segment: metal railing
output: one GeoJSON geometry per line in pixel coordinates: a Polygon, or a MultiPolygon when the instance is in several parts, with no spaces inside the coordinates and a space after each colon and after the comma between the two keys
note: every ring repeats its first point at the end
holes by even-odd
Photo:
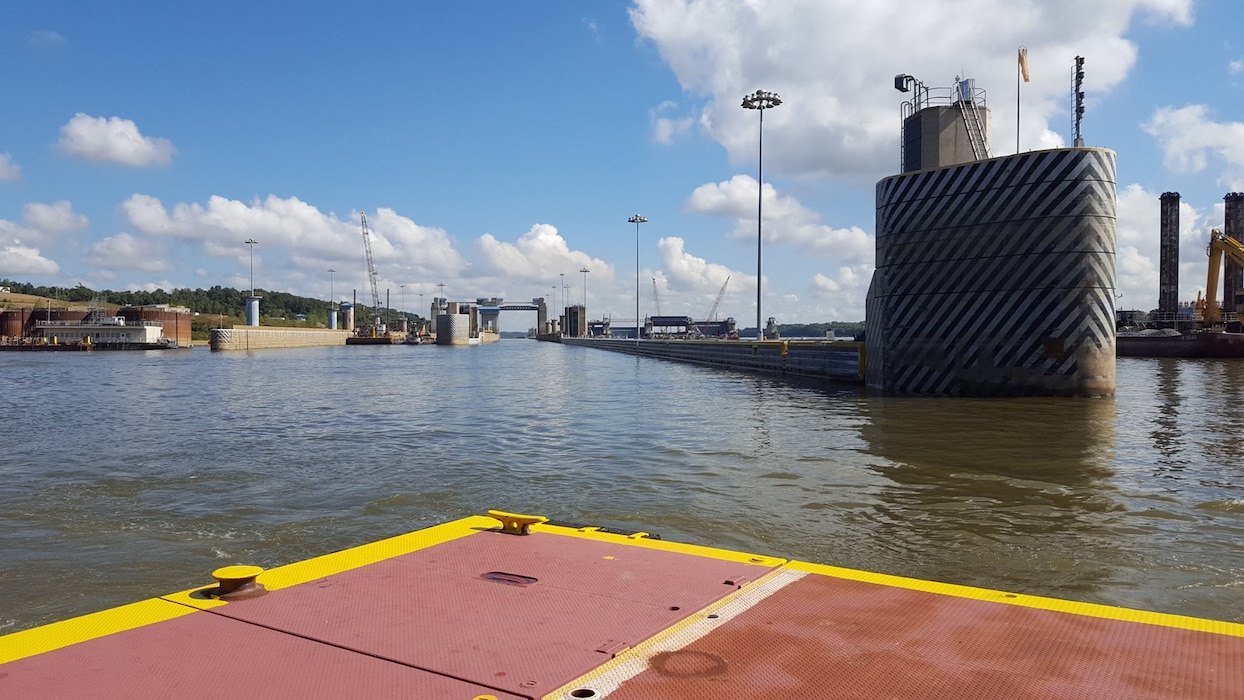
{"type": "MultiPolygon", "coordinates": [[[[912,81],[912,98],[902,103],[900,129],[904,127],[908,119],[923,109],[934,106],[950,107],[955,105],[961,110],[971,149],[977,160],[991,157],[990,151],[979,112],[987,107],[987,94],[984,88],[976,88],[973,80],[956,78],[955,86],[929,88],[919,81],[912,81]]],[[[905,139],[900,137],[900,171],[905,165],[905,139]]]]}

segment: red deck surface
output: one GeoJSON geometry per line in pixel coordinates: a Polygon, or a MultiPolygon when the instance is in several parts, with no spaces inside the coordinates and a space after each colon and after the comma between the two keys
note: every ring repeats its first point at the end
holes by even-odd
{"type": "Polygon", "coordinates": [[[517,700],[522,697],[291,636],[202,612],[118,633],[0,666],[0,697],[9,700],[52,700],[89,698],[127,700],[186,698],[428,698],[455,698],[467,700],[489,693],[501,700],[517,700]]]}
{"type": "Polygon", "coordinates": [[[839,578],[787,568],[765,578],[774,568],[626,544],[543,532],[524,537],[480,532],[373,563],[235,602],[111,634],[0,665],[0,698],[395,697],[456,700],[538,698],[571,684],[553,697],[646,700],[689,698],[925,698],[1244,699],[1244,637],[1068,613],[839,578]]]}
{"type": "Polygon", "coordinates": [[[1060,698],[1092,700],[1166,698],[1244,698],[1244,638],[1028,608],[812,575],[790,584],[686,647],[653,656],[646,669],[607,695],[612,700],[633,700],[736,697],[763,700],[799,698],[969,698],[1030,700],[1060,698]]]}
{"type": "Polygon", "coordinates": [[[539,533],[523,537],[493,533],[482,533],[216,609],[210,612],[520,694],[543,695],[607,661],[615,652],[639,642],[738,588],[724,582],[767,574],[772,568],[539,533]],[[533,578],[538,581],[524,587],[486,580],[481,575],[496,571],[533,578]]]}

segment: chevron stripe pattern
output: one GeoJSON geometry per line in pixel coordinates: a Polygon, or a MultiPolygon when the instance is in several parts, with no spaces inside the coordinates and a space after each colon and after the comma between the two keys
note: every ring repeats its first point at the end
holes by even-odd
{"type": "Polygon", "coordinates": [[[1116,194],[1116,162],[1113,150],[1080,148],[1032,152],[885,178],[877,184],[876,267],[866,306],[867,381],[870,386],[892,394],[981,396],[1052,395],[1114,395],[1114,318],[1116,194]]]}

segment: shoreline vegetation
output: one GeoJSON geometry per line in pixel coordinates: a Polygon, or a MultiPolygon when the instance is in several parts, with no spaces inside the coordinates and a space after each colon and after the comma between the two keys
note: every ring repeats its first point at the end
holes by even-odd
{"type": "MultiPolygon", "coordinates": [[[[245,324],[245,291],[217,286],[206,289],[175,288],[170,293],[160,289],[152,291],[127,291],[95,290],[80,284],[74,287],[39,286],[1,278],[0,295],[0,308],[47,308],[55,310],[87,310],[97,297],[104,308],[115,309],[127,306],[165,305],[189,308],[192,314],[192,340],[208,340],[210,329],[245,324]]],[[[255,294],[262,297],[260,325],[278,325],[292,327],[327,328],[329,301],[255,288],[255,294]]],[[[861,337],[864,325],[862,321],[779,324],[782,336],[792,338],[823,338],[830,329],[839,337],[861,337]]],[[[413,325],[426,320],[421,314],[382,308],[378,313],[390,319],[400,319],[404,315],[413,325]]],[[[374,312],[360,303],[355,308],[357,325],[369,324],[374,312]]],[[[754,328],[740,328],[741,335],[756,334],[754,328]]]]}

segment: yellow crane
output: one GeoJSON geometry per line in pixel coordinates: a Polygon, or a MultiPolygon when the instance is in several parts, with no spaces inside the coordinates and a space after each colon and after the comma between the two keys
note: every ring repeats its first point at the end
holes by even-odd
{"type": "Polygon", "coordinates": [[[1209,258],[1206,289],[1204,298],[1198,293],[1196,308],[1201,318],[1199,328],[1210,328],[1221,320],[1222,310],[1215,300],[1215,291],[1218,284],[1224,256],[1244,267],[1244,244],[1232,237],[1228,236],[1218,229],[1212,229],[1207,251],[1209,258]]]}

